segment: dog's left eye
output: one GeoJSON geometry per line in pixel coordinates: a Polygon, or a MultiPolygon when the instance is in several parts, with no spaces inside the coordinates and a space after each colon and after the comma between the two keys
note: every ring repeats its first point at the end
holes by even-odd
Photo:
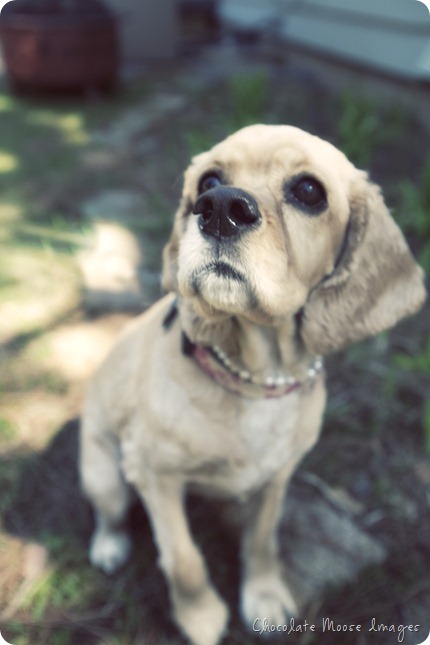
{"type": "Polygon", "coordinates": [[[322,211],[327,205],[327,199],[326,192],[322,184],[316,179],[310,176],[304,176],[299,179],[289,186],[288,191],[289,195],[297,204],[297,202],[309,212],[318,213],[322,211]]]}
{"type": "Polygon", "coordinates": [[[201,194],[205,192],[223,184],[222,180],[218,174],[214,172],[210,172],[202,176],[199,182],[198,187],[198,193],[201,194]]]}

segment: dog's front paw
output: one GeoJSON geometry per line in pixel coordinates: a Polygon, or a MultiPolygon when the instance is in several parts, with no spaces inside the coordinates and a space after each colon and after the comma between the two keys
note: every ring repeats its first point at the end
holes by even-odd
{"type": "Polygon", "coordinates": [[[112,531],[105,529],[99,529],[94,533],[91,544],[89,556],[92,564],[101,569],[108,574],[112,574],[122,566],[127,560],[131,550],[131,539],[125,531],[112,531]]]}
{"type": "Polygon", "coordinates": [[[255,626],[265,623],[272,625],[283,625],[292,617],[298,614],[296,604],[287,586],[277,574],[268,575],[251,578],[245,581],[242,588],[241,603],[241,612],[244,622],[250,630],[255,631],[255,626]]]}
{"type": "Polygon", "coordinates": [[[185,597],[179,594],[173,598],[174,611],[176,622],[193,645],[217,645],[221,639],[225,631],[229,616],[228,610],[226,605],[213,588],[207,587],[197,596],[185,597]]]}

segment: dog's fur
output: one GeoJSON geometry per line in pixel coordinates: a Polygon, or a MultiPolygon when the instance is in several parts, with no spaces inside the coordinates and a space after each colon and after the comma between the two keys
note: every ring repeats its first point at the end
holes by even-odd
{"type": "Polygon", "coordinates": [[[180,351],[183,332],[193,344],[220,347],[256,380],[287,373],[305,383],[312,359],[393,326],[399,319],[416,311],[425,299],[422,272],[413,259],[403,237],[384,204],[380,191],[331,144],[293,127],[256,125],[243,129],[209,151],[196,157],[186,172],[183,195],[170,240],[164,251],[164,285],[171,293],[127,327],[90,386],[83,419],[81,450],[82,485],[96,510],[97,524],[90,550],[91,561],[110,574],[126,561],[131,544],[123,527],[132,484],[147,508],[168,586],[176,622],[194,645],[216,645],[225,631],[229,610],[211,583],[202,556],[191,535],[184,510],[184,495],[191,485],[206,493],[230,497],[252,505],[242,542],[243,578],[241,592],[241,615],[250,627],[257,617],[279,625],[296,612],[294,600],[281,576],[277,550],[276,529],[288,480],[301,459],[317,440],[326,398],[322,374],[278,399],[248,398],[227,391],[205,374],[193,359],[180,351]],[[227,237],[211,236],[204,233],[200,214],[194,214],[200,177],[214,170],[225,184],[242,190],[258,204],[259,222],[227,237]],[[324,186],[327,204],[320,212],[308,211],[289,193],[289,186],[301,176],[313,176],[324,186]],[[176,297],[179,318],[162,326],[176,297]]]}

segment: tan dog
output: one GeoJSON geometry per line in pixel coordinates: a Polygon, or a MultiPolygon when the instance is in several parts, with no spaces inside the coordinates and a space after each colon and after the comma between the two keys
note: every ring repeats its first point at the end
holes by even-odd
{"type": "Polygon", "coordinates": [[[191,486],[207,494],[230,497],[252,506],[242,540],[243,581],[241,591],[241,613],[250,628],[258,618],[279,625],[297,611],[292,595],[281,576],[276,531],[287,483],[302,457],[317,441],[326,400],[320,356],[393,326],[399,319],[416,311],[425,299],[422,271],[417,267],[401,233],[390,216],[378,189],[332,145],[293,127],[256,125],[243,129],[195,159],[186,173],[183,196],[170,241],[164,251],[164,284],[171,293],[131,324],[116,344],[90,388],[83,420],[81,467],[84,488],[97,512],[97,526],[91,543],[90,560],[110,574],[126,561],[131,543],[123,527],[132,484],[147,508],[168,586],[176,622],[194,645],[214,645],[220,641],[228,620],[228,609],[209,579],[204,560],[190,533],[184,508],[185,493],[191,486]]]}

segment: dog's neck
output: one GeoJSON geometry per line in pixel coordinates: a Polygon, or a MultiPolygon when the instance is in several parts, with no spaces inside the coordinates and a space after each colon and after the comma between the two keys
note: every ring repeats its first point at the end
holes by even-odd
{"type": "Polygon", "coordinates": [[[236,372],[242,370],[250,375],[257,382],[264,383],[272,379],[276,380],[291,377],[299,381],[305,379],[314,360],[302,347],[297,337],[296,322],[294,316],[272,325],[264,325],[255,323],[242,316],[222,316],[212,319],[199,315],[190,302],[178,300],[178,306],[182,329],[191,342],[213,348],[236,372]]]}
{"type": "Polygon", "coordinates": [[[303,379],[309,366],[310,358],[298,347],[296,337],[296,326],[293,317],[275,326],[267,326],[259,325],[249,321],[245,318],[238,317],[233,320],[237,331],[236,340],[238,351],[238,359],[251,374],[260,382],[264,382],[268,379],[285,377],[287,374],[299,380],[303,379]]]}

